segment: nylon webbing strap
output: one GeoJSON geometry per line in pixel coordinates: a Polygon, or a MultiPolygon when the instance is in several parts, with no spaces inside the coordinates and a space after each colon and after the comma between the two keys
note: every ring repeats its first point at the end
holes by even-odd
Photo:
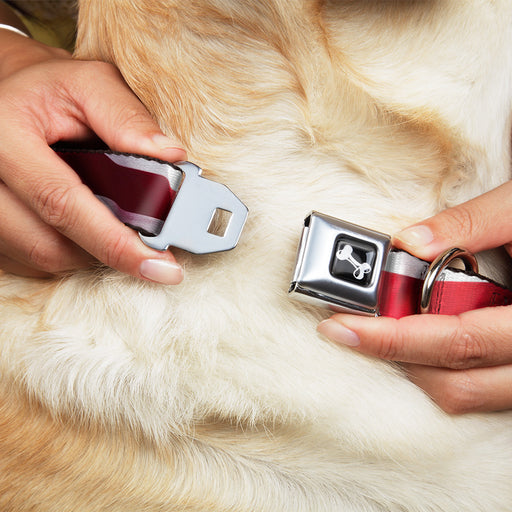
{"type": "Polygon", "coordinates": [[[155,235],[159,233],[174,201],[182,178],[182,173],[170,164],[140,156],[115,153],[104,151],[57,150],[57,154],[79,175],[82,180],[105,205],[123,222],[145,234],[155,235]]]}
{"type": "MultiPolygon", "coordinates": [[[[512,291],[478,274],[451,268],[445,268],[434,283],[430,305],[428,313],[454,315],[467,311],[492,306],[508,305],[512,303],[512,291]]],[[[425,277],[429,264],[403,251],[391,250],[382,277],[379,302],[381,315],[398,318],[408,315],[418,313],[421,293],[425,277]]]]}

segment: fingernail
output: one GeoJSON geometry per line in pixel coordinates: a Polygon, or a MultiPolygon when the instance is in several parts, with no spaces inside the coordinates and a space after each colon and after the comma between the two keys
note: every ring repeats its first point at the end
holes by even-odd
{"type": "Polygon", "coordinates": [[[354,347],[359,346],[360,342],[359,336],[354,332],[333,319],[328,319],[323,321],[318,325],[317,329],[319,333],[325,336],[332,341],[348,346],[354,347]]]}
{"type": "Polygon", "coordinates": [[[171,151],[177,154],[181,154],[180,159],[186,159],[186,153],[184,149],[180,145],[178,142],[162,134],[155,134],[152,138],[153,143],[162,151],[171,151]]]}
{"type": "Polygon", "coordinates": [[[147,279],[163,284],[175,285],[180,283],[183,279],[183,270],[181,266],[175,263],[159,259],[147,259],[142,262],[139,269],[140,274],[147,279]]]}
{"type": "Polygon", "coordinates": [[[432,232],[429,227],[422,225],[407,228],[395,235],[394,238],[398,240],[404,244],[411,247],[421,247],[426,246],[433,242],[434,236],[432,232]]]}

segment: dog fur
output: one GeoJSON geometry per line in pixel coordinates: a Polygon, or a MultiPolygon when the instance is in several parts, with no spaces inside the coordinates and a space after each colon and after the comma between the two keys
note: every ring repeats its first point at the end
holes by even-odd
{"type": "MultiPolygon", "coordinates": [[[[80,0],[77,58],[113,62],[165,131],[183,141],[191,160],[202,167],[205,175],[226,184],[249,206],[249,220],[236,250],[201,257],[175,251],[187,275],[182,285],[170,287],[143,282],[104,268],[80,272],[52,281],[0,276],[0,510],[5,511],[280,511],[410,511],[512,511],[512,417],[510,413],[447,415],[405,377],[399,365],[369,358],[332,344],[315,333],[316,325],[328,312],[291,301],[287,295],[303,218],[312,209],[388,233],[491,189],[509,179],[512,82],[512,4],[507,0],[398,0],[394,1],[236,0],[80,0]]],[[[465,404],[463,381],[451,401],[465,404]]]]}

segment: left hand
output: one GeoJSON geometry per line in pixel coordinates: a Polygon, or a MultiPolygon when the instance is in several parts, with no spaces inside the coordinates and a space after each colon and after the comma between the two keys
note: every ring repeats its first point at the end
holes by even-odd
{"type": "Polygon", "coordinates": [[[82,182],[76,173],[55,154],[49,145],[62,140],[87,140],[96,134],[114,151],[142,154],[172,162],[185,159],[186,153],[178,142],[166,137],[144,106],[129,88],[116,68],[108,63],[73,60],[68,52],[47,46],[11,31],[0,29],[0,229],[0,270],[25,276],[45,277],[91,266],[96,261],[138,278],[170,285],[179,284],[183,278],[183,270],[170,251],[157,251],[145,245],[136,232],[123,224],[82,182]]]}
{"type": "MultiPolygon", "coordinates": [[[[318,330],[333,341],[351,347],[359,352],[384,359],[402,362],[411,380],[427,392],[440,407],[450,413],[502,410],[512,408],[512,305],[470,311],[457,316],[427,315],[413,315],[398,319],[382,317],[370,318],[344,314],[336,314],[319,325],[318,330]]],[[[512,181],[460,206],[447,210],[421,223],[408,228],[395,236],[393,244],[423,259],[431,260],[450,247],[459,246],[475,252],[504,245],[511,255],[512,227],[512,181]]]]}

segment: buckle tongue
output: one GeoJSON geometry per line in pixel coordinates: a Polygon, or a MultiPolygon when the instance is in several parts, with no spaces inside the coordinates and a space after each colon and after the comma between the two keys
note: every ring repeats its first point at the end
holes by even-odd
{"type": "Polygon", "coordinates": [[[327,306],[334,311],[356,313],[373,316],[378,315],[378,306],[379,288],[381,277],[391,245],[391,238],[387,235],[371,230],[313,211],[304,221],[304,227],[299,247],[295,269],[289,292],[294,298],[317,305],[327,306]]]}
{"type": "Polygon", "coordinates": [[[202,170],[192,162],[180,162],[172,165],[182,171],[183,177],[179,190],[168,215],[159,234],[155,236],[139,235],[146,245],[158,250],[165,250],[170,246],[177,247],[196,254],[203,254],[230,250],[234,248],[237,244],[248,214],[248,208],[225,185],[205,178],[201,176],[202,170]],[[210,228],[213,218],[219,210],[227,212],[230,216],[223,234],[215,234],[210,228]]]}

